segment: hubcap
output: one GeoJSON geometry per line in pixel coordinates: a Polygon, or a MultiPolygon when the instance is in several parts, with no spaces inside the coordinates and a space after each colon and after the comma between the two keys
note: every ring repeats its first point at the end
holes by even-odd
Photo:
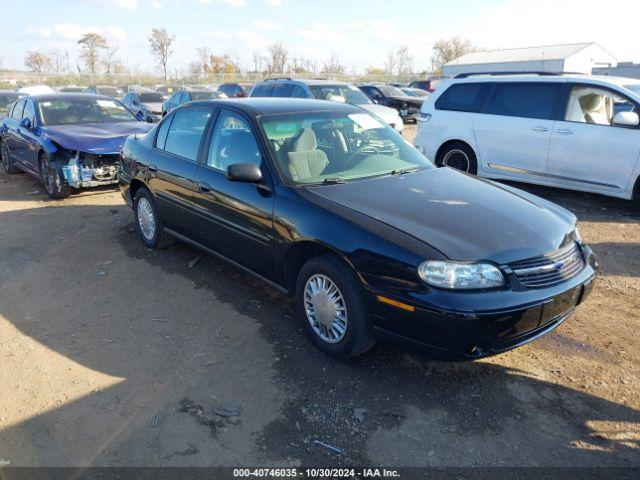
{"type": "Polygon", "coordinates": [[[347,313],[346,304],[342,294],[337,286],[330,278],[325,275],[319,274],[314,274],[307,280],[304,291],[304,306],[307,319],[316,334],[324,341],[328,343],[336,343],[340,341],[344,338],[347,328],[347,313]]]}
{"type": "Polygon", "coordinates": [[[55,187],[55,180],[53,176],[54,175],[53,168],[47,160],[43,160],[41,167],[44,186],[48,193],[53,194],[55,187]]]}
{"type": "Polygon", "coordinates": [[[4,167],[8,172],[9,168],[9,155],[8,148],[4,142],[2,142],[0,148],[0,155],[2,158],[2,162],[4,167]]]}
{"type": "Polygon", "coordinates": [[[138,202],[137,211],[138,221],[141,232],[146,240],[151,241],[154,237],[156,226],[155,217],[150,202],[143,196],[138,202]]]}
{"type": "Polygon", "coordinates": [[[454,149],[447,152],[443,159],[443,166],[448,166],[465,172],[469,172],[470,164],[469,159],[467,155],[464,151],[458,149],[454,149]]]}

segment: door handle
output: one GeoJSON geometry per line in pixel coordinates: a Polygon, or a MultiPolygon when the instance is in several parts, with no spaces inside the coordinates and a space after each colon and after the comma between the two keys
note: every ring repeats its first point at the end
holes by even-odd
{"type": "Polygon", "coordinates": [[[197,183],[197,187],[200,192],[204,193],[208,193],[211,191],[211,187],[206,183],[197,183]]]}
{"type": "Polygon", "coordinates": [[[546,127],[542,126],[537,126],[532,128],[534,129],[532,130],[539,132],[547,132],[550,130],[546,127]]]}
{"type": "Polygon", "coordinates": [[[566,135],[572,135],[575,133],[571,130],[563,129],[558,129],[557,128],[556,133],[566,135]]]}

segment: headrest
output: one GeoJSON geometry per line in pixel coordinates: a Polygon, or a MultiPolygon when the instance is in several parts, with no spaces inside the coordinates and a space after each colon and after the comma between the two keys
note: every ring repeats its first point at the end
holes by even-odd
{"type": "Polygon", "coordinates": [[[588,94],[581,97],[579,101],[581,106],[584,111],[596,111],[600,109],[602,102],[604,98],[603,96],[598,94],[592,93],[593,94],[588,94]]]}
{"type": "Polygon", "coordinates": [[[301,133],[295,142],[292,151],[297,152],[315,150],[317,147],[317,141],[316,136],[314,132],[311,128],[304,128],[301,133]]]}

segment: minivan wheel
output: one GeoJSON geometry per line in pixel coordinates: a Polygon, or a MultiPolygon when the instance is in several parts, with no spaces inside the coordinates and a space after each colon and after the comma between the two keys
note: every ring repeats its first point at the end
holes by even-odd
{"type": "Polygon", "coordinates": [[[174,238],[165,232],[164,226],[158,214],[157,208],[151,192],[145,188],[140,188],[134,198],[134,211],[136,230],[140,238],[147,247],[154,249],[162,249],[167,247],[174,243],[174,238]]]}
{"type": "Polygon", "coordinates": [[[63,199],[69,197],[71,193],[69,186],[60,177],[56,167],[45,154],[41,154],[39,164],[41,179],[45,189],[50,198],[55,199],[63,199]]]}
{"type": "Polygon", "coordinates": [[[454,142],[449,145],[441,152],[437,161],[437,166],[448,166],[455,169],[473,174],[477,174],[477,161],[476,156],[472,149],[467,145],[461,142],[454,142]]]}
{"type": "Polygon", "coordinates": [[[15,174],[20,171],[13,165],[11,158],[9,149],[4,140],[0,141],[0,142],[0,154],[2,161],[3,167],[6,173],[11,174],[15,174]]]}
{"type": "Polygon", "coordinates": [[[374,345],[372,324],[367,314],[361,285],[353,273],[339,260],[330,254],[310,259],[299,272],[296,288],[296,300],[298,315],[304,324],[305,329],[316,346],[327,354],[341,358],[350,358],[363,353],[374,345]]]}

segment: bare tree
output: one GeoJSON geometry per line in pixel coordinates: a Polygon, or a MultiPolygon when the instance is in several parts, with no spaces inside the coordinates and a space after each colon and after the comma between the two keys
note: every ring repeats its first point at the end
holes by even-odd
{"type": "Polygon", "coordinates": [[[329,59],[324,63],[322,68],[321,73],[325,74],[336,75],[340,75],[345,73],[346,67],[341,65],[340,58],[336,53],[332,53],[329,59]]]}
{"type": "Polygon", "coordinates": [[[103,61],[104,67],[105,65],[106,74],[110,74],[115,73],[116,65],[120,63],[116,56],[119,48],[114,46],[107,49],[103,61]]]}
{"type": "Polygon", "coordinates": [[[45,55],[40,53],[36,51],[29,51],[25,58],[25,66],[35,73],[39,75],[45,72],[50,70],[52,63],[50,58],[45,55]]]}
{"type": "Polygon", "coordinates": [[[71,72],[70,68],[70,64],[69,53],[65,48],[64,53],[64,70],[67,74],[71,72]]]}
{"type": "Polygon", "coordinates": [[[282,43],[278,42],[269,46],[267,50],[269,55],[267,59],[267,70],[270,75],[276,73],[284,73],[287,65],[288,51],[282,43]]]}
{"type": "Polygon", "coordinates": [[[292,69],[294,73],[299,74],[303,74],[307,73],[311,74],[315,74],[317,70],[317,62],[309,58],[305,57],[296,57],[292,59],[292,69]]]}
{"type": "Polygon", "coordinates": [[[152,55],[155,57],[158,64],[161,68],[163,72],[165,80],[168,78],[167,73],[167,66],[170,55],[172,54],[171,47],[175,40],[175,36],[171,35],[163,28],[153,28],[151,34],[148,38],[152,55]]]}
{"type": "Polygon", "coordinates": [[[108,47],[106,39],[100,34],[90,32],[82,35],[82,37],[78,40],[77,44],[80,45],[81,50],[80,57],[93,77],[97,70],[99,62],[99,51],[109,48],[108,47]]]}
{"type": "Polygon", "coordinates": [[[197,62],[200,66],[200,72],[195,72],[195,66],[192,65],[194,74],[198,74],[202,73],[203,75],[207,73],[207,66],[210,55],[211,57],[211,52],[209,48],[205,46],[196,49],[197,53],[197,62]]]}
{"type": "Polygon", "coordinates": [[[261,52],[255,49],[252,53],[253,72],[256,73],[262,73],[264,69],[265,59],[261,52]]]}
{"type": "Polygon", "coordinates": [[[396,59],[396,67],[398,75],[411,74],[413,67],[413,56],[410,54],[408,45],[406,45],[398,48],[395,55],[396,59]]]}
{"type": "Polygon", "coordinates": [[[225,54],[226,55],[210,55],[208,62],[208,72],[213,74],[232,73],[237,73],[239,70],[238,66],[234,60],[229,55],[225,54]]]}
{"type": "Polygon", "coordinates": [[[52,60],[52,69],[56,75],[60,75],[63,69],[63,55],[59,49],[56,48],[51,51],[50,57],[52,60]]]}
{"type": "Polygon", "coordinates": [[[387,55],[386,59],[385,60],[385,70],[388,75],[393,75],[395,69],[397,64],[396,51],[394,50],[390,50],[387,55]]]}
{"type": "Polygon", "coordinates": [[[458,36],[447,39],[441,39],[436,42],[433,47],[432,62],[432,68],[434,72],[440,72],[443,65],[456,59],[468,53],[480,50],[476,47],[469,40],[458,36]]]}

